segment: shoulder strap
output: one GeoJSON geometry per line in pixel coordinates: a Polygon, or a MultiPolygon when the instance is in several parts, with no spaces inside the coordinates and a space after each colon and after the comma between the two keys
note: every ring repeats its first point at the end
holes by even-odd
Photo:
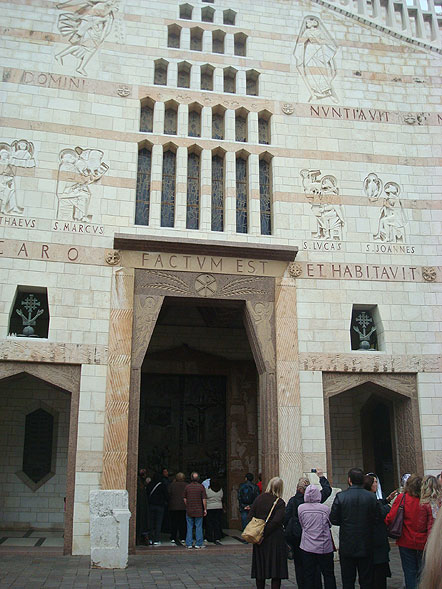
{"type": "Polygon", "coordinates": [[[279,499],[278,497],[273,504],[271,509],[265,521],[266,524],[270,518],[273,511],[279,499]]]}
{"type": "Polygon", "coordinates": [[[155,486],[151,491],[149,495],[149,496],[153,496],[152,495],[159,485],[161,485],[161,482],[158,482],[155,486]]]}

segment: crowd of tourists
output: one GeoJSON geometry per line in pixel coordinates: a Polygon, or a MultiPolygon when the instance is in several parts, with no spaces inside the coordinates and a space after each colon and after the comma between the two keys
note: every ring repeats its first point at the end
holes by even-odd
{"type": "MultiPolygon", "coordinates": [[[[359,468],[352,468],[348,473],[348,488],[336,494],[330,507],[324,504],[332,493],[332,487],[321,469],[314,469],[320,481],[317,487],[306,476],[299,479],[295,495],[285,504],[283,498],[283,480],[278,477],[271,478],[264,493],[260,477],[256,485],[252,474],[248,472],[238,490],[238,503],[244,538],[253,543],[253,550],[251,575],[258,589],[264,588],[268,578],[273,589],[281,588],[281,581],[288,578],[288,560],[293,559],[298,589],[337,589],[334,567],[336,549],[331,526],[339,526],[338,550],[343,589],[354,589],[357,577],[361,589],[387,589],[387,580],[391,575],[389,554],[391,537],[397,540],[406,589],[442,589],[442,476],[406,474],[402,477],[401,487],[385,497],[378,476],[373,473],[366,474],[359,468]]],[[[177,473],[171,483],[167,469],[150,479],[143,468],[138,475],[137,542],[159,546],[162,526],[166,517],[171,543],[184,545],[189,549],[205,549],[204,540],[218,545],[223,537],[222,522],[225,509],[221,484],[216,478],[206,478],[201,484],[198,473],[193,472],[188,483],[183,473],[177,473]]]]}
{"type": "Polygon", "coordinates": [[[354,589],[357,575],[360,589],[384,589],[391,574],[389,562],[390,538],[396,538],[402,565],[405,589],[442,589],[442,476],[407,474],[403,476],[401,488],[384,497],[378,477],[373,473],[365,474],[360,468],[352,468],[348,473],[348,489],[337,493],[330,508],[323,504],[332,494],[332,488],[320,469],[316,471],[319,478],[320,489],[304,477],[299,479],[296,493],[285,506],[283,499],[283,482],[278,476],[270,480],[265,493],[258,496],[248,510],[247,526],[242,535],[253,542],[252,574],[258,589],[265,588],[266,579],[271,579],[271,589],[280,588],[282,579],[288,579],[287,555],[290,551],[294,564],[298,589],[335,589],[334,556],[336,549],[331,529],[332,525],[339,526],[339,558],[343,589],[354,589]],[[263,525],[263,537],[256,533],[260,521],[263,525]]]}

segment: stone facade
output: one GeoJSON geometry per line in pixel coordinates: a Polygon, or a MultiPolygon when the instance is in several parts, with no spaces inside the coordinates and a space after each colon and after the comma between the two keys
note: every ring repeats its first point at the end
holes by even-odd
{"type": "MultiPolygon", "coordinates": [[[[6,2],[3,16],[0,163],[0,365],[2,400],[17,389],[14,403],[23,404],[27,389],[8,378],[19,369],[72,394],[71,407],[55,409],[69,421],[69,442],[59,429],[58,442],[68,455],[57,457],[56,476],[61,485],[67,463],[67,490],[57,489],[57,501],[67,496],[65,551],[80,555],[90,552],[90,491],[128,489],[130,510],[134,510],[138,436],[139,391],[144,358],[164,305],[170,297],[227,306],[241,303],[249,348],[257,373],[258,463],[265,477],[281,474],[289,498],[299,477],[315,466],[325,466],[340,485],[349,460],[364,461],[362,426],[354,423],[370,395],[385,402],[390,411],[395,477],[406,464],[431,474],[442,470],[442,416],[440,338],[441,269],[440,132],[440,38],[433,1],[426,10],[408,9],[404,0],[384,10],[382,2],[303,0],[296,2],[178,2],[174,0],[149,3],[111,0],[95,5],[34,1],[32,13],[24,15],[20,2],[6,2]],[[30,327],[39,309],[23,307],[22,293],[48,294],[49,337],[23,337],[9,326],[15,302],[30,327]],[[352,349],[353,315],[369,312],[377,335],[372,349],[352,349]],[[413,450],[407,454],[399,443],[412,430],[413,450]],[[66,371],[55,379],[54,365],[66,371]]],[[[49,384],[35,388],[31,396],[40,406],[52,404],[49,384]]],[[[3,466],[10,484],[23,485],[7,464],[3,466]]],[[[0,505],[7,505],[10,489],[0,487],[0,505]]],[[[13,439],[3,436],[1,444],[16,448],[18,432],[13,439]]],[[[203,352],[226,355],[221,344],[203,352]]],[[[47,525],[61,524],[60,511],[47,525]]],[[[44,493],[46,482],[31,497],[44,493]]],[[[7,515],[0,524],[16,521],[7,515]]]]}

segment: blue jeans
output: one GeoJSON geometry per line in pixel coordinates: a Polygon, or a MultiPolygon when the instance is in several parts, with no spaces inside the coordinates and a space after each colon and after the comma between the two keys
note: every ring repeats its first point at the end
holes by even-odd
{"type": "Polygon", "coordinates": [[[193,527],[195,524],[196,542],[196,546],[203,546],[203,534],[202,527],[203,517],[191,517],[186,514],[187,529],[186,540],[186,546],[192,546],[193,542],[193,527]]]}
{"type": "Polygon", "coordinates": [[[250,510],[242,510],[241,508],[240,512],[242,524],[242,531],[245,528],[248,522],[248,518],[250,510]]]}
{"type": "Polygon", "coordinates": [[[401,559],[406,589],[416,589],[422,564],[422,557],[423,551],[408,548],[399,546],[399,550],[401,559]]]}

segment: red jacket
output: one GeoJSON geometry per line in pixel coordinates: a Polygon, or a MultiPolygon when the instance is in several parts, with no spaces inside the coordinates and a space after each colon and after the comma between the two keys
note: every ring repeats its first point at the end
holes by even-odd
{"type": "MultiPolygon", "coordinates": [[[[396,545],[416,550],[423,550],[427,541],[428,531],[423,528],[422,523],[424,516],[424,510],[420,503],[420,499],[405,493],[403,529],[401,537],[396,541],[396,545]]],[[[403,494],[399,494],[396,499],[390,511],[385,518],[385,522],[387,526],[392,523],[397,513],[403,494]]]]}

